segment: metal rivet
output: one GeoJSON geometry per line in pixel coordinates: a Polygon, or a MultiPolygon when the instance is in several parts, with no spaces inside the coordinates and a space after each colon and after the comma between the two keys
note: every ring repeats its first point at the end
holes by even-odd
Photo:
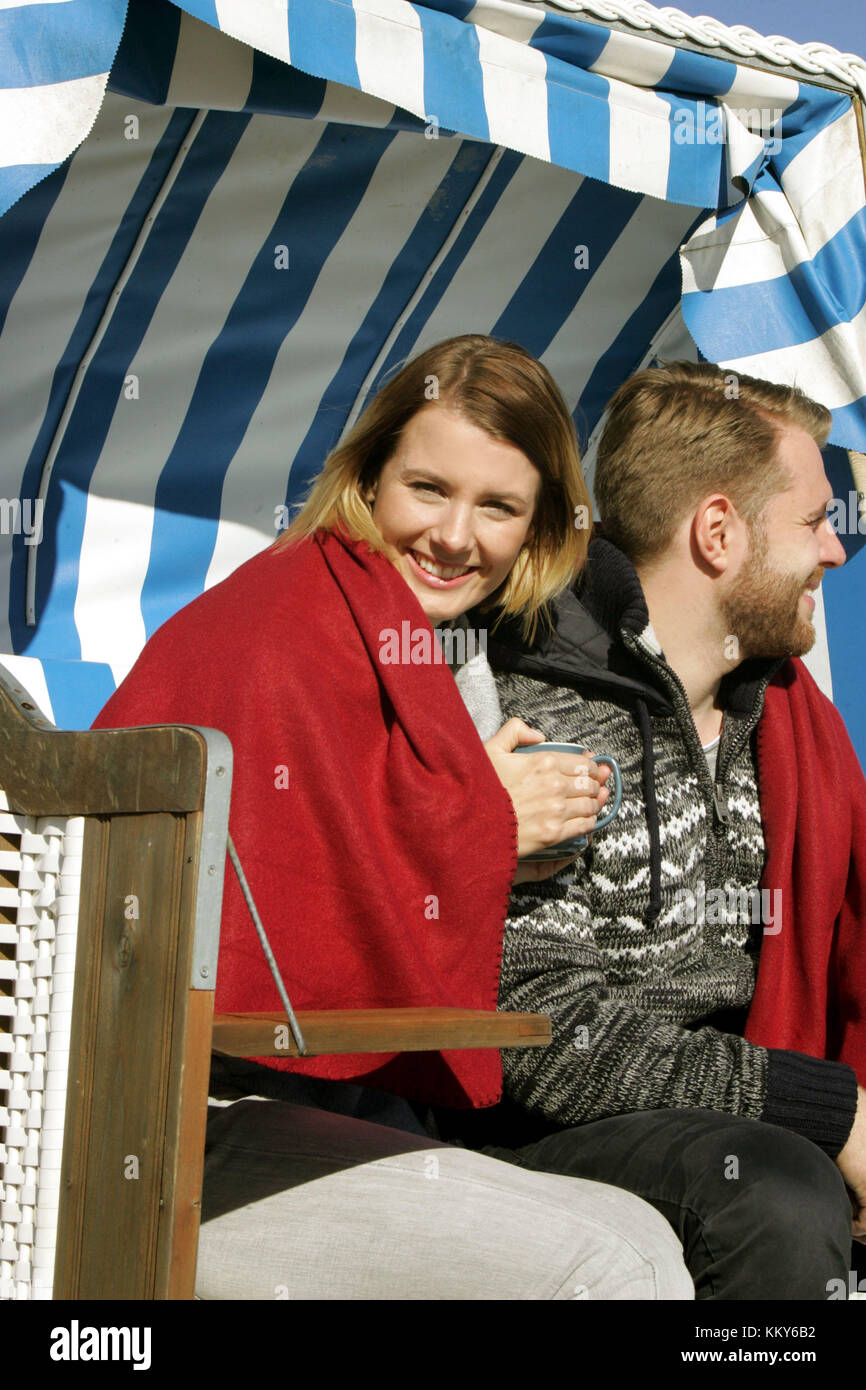
{"type": "Polygon", "coordinates": [[[211,876],[215,875],[217,871],[216,865],[208,865],[208,874],[211,876]]]}
{"type": "Polygon", "coordinates": [[[200,974],[202,978],[209,978],[209,969],[206,965],[200,968],[200,974]]]}
{"type": "Polygon", "coordinates": [[[225,767],[217,767],[215,776],[221,777],[225,775],[225,767]]]}

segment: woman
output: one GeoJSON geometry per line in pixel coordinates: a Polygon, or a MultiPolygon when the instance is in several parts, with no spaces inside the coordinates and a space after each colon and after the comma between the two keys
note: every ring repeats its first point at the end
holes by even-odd
{"type": "MultiPolygon", "coordinates": [[[[517,345],[473,334],[440,343],[407,364],[370,404],[356,427],[326,462],[301,513],[272,549],[278,550],[325,529],[340,527],[387,556],[400,572],[434,628],[451,623],[473,607],[519,616],[529,640],[546,616],[545,603],[575,580],[585,558],[590,532],[574,518],[592,514],[572,422],[559,390],[543,366],[517,345]]],[[[502,730],[493,680],[485,663],[474,671],[475,725],[499,734],[487,745],[498,774],[516,804],[519,856],[590,830],[607,794],[595,764],[561,755],[545,761],[501,757],[519,743],[539,742],[544,736],[516,719],[502,730]],[[552,810],[565,798],[560,815],[552,810]]],[[[516,879],[554,874],[567,860],[549,865],[535,863],[519,867],[516,879]]]]}
{"type": "MultiPolygon", "coordinates": [[[[606,794],[596,765],[573,757],[519,758],[510,750],[543,737],[515,720],[500,730],[493,683],[482,657],[445,664],[430,625],[452,630],[469,609],[519,616],[529,637],[544,618],[544,603],[575,578],[589,538],[572,520],[588,503],[569,412],[546,370],[517,345],[470,334],[432,347],[392,377],[327,462],[299,516],[277,542],[163,625],[97,721],[97,727],[165,721],[212,725],[229,734],[235,754],[230,830],[295,1008],[347,1008],[446,1004],[495,1009],[504,916],[518,857],[590,829],[606,794]]],[[[223,1099],[255,1093],[273,1098],[269,1106],[240,1101],[210,1123],[202,1236],[204,1296],[219,1296],[221,1261],[236,1279],[239,1248],[250,1249],[252,1206],[272,1238],[274,1264],[258,1253],[234,1296],[262,1296],[262,1278],[297,1291],[298,1270],[285,1269],[284,1224],[321,1234],[322,1224],[299,1206],[323,1189],[309,1177],[330,1174],[327,1202],[333,1213],[350,1170],[347,1204],[362,1225],[355,1253],[345,1253],[353,1279],[361,1270],[372,1224],[401,1207],[393,1164],[417,1184],[419,1153],[450,1174],[441,1191],[449,1240],[467,1239],[466,1201],[480,1181],[518,1210],[514,1173],[486,1158],[429,1143],[419,1105],[492,1105],[502,1092],[498,1052],[443,1053],[262,1059],[263,1066],[223,1061],[219,1082],[223,1099]]],[[[276,995],[233,876],[227,876],[216,998],[217,1010],[273,1009],[276,995]]],[[[510,1293],[442,1293],[440,1261],[411,1266],[419,1297],[538,1297],[536,1272],[519,1273],[510,1293]]],[[[560,1241],[563,1202],[575,1214],[578,1190],[537,1174],[520,1225],[537,1197],[560,1241]]],[[[398,1221],[382,1287],[373,1296],[405,1296],[409,1241],[398,1221]]],[[[457,1261],[469,1288],[489,1287],[489,1264],[464,1250],[457,1261]]],[[[672,1249],[651,1213],[639,1211],[639,1223],[663,1266],[672,1249]]],[[[300,1277],[319,1277],[317,1296],[341,1296],[311,1254],[300,1277]]],[[[603,1276],[644,1291],[655,1258],[638,1257],[642,1275],[603,1276]]],[[[636,1216],[632,1201],[613,1243],[622,1257],[622,1234],[636,1216]]],[[[576,1256],[573,1239],[564,1253],[569,1270],[576,1256]]],[[[351,1246],[346,1217],[338,1226],[351,1246]]]]}

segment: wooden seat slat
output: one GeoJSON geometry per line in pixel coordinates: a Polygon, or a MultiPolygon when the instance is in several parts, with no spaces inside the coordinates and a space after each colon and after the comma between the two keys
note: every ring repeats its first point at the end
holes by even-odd
{"type": "MultiPolygon", "coordinates": [[[[443,1048],[543,1047],[551,1041],[551,1020],[542,1014],[512,1013],[433,1006],[350,1010],[299,1011],[296,1015],[307,1049],[307,1055],[437,1050],[443,1048]]],[[[225,1013],[214,1015],[213,1050],[237,1057],[298,1056],[297,1048],[283,1013],[225,1013]]]]}

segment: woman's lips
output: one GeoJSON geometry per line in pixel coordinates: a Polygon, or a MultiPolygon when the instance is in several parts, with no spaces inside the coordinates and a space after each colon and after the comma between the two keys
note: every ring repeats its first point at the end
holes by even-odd
{"type": "Polygon", "coordinates": [[[449,589],[462,586],[477,572],[477,567],[472,567],[465,573],[449,579],[441,578],[426,571],[417,561],[411,551],[405,551],[412,573],[418,577],[431,587],[438,589],[449,589]]]}

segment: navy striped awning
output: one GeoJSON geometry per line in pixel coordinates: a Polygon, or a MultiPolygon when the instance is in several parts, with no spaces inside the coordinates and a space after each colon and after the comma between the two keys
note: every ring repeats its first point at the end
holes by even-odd
{"type": "MultiPolygon", "coordinates": [[[[0,8],[0,100],[6,105],[0,169],[0,381],[5,403],[0,475],[6,496],[40,501],[42,537],[0,533],[0,648],[15,654],[18,675],[67,727],[86,725],[159,623],[271,540],[280,508],[296,502],[340,433],[394,363],[452,332],[481,331],[517,339],[542,358],[561,384],[589,449],[606,400],[625,375],[659,355],[696,355],[772,380],[795,381],[834,411],[833,483],[842,498],[854,489],[844,449],[866,450],[866,355],[863,328],[866,194],[851,96],[525,4],[458,0],[213,0],[189,3],[58,0],[0,8]]],[[[827,626],[814,661],[866,750],[866,723],[858,730],[860,669],[844,630],[861,589],[856,563],[827,581],[827,626]]],[[[846,542],[854,555],[860,544],[855,502],[846,542]]]]}

